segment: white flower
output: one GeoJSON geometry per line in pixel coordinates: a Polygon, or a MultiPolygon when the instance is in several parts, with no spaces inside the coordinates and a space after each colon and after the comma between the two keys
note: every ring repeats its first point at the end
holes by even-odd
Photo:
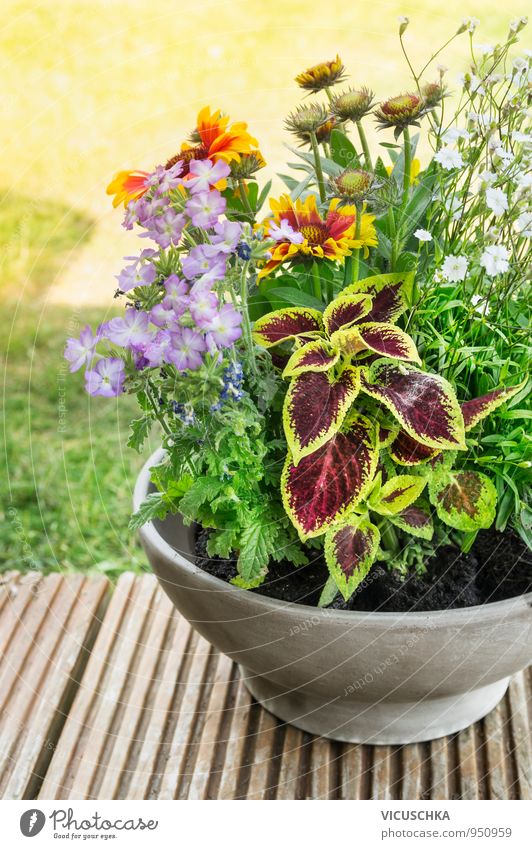
{"type": "Polygon", "coordinates": [[[513,154],[505,149],[503,146],[497,146],[493,151],[493,160],[495,165],[499,165],[504,168],[508,167],[512,162],[515,158],[513,154]]]}
{"type": "Polygon", "coordinates": [[[498,188],[487,188],[485,194],[486,203],[490,210],[496,215],[501,215],[508,210],[508,198],[502,189],[498,188]]]}
{"type": "Polygon", "coordinates": [[[484,170],[478,174],[479,184],[481,188],[486,188],[491,185],[497,180],[497,176],[495,173],[488,170],[484,170]]]}
{"type": "Polygon", "coordinates": [[[464,256],[460,256],[450,255],[445,258],[441,270],[444,279],[449,282],[459,282],[465,279],[468,267],[468,259],[464,256]]]}
{"type": "Polygon", "coordinates": [[[458,167],[462,167],[464,163],[462,156],[459,152],[454,150],[450,147],[446,146],[437,151],[433,159],[442,166],[445,170],[451,170],[458,167]]]}
{"type": "Polygon", "coordinates": [[[467,140],[470,138],[470,134],[467,130],[456,127],[450,127],[444,132],[441,139],[448,143],[452,143],[457,141],[461,139],[467,140]]]}
{"type": "Polygon", "coordinates": [[[435,67],[441,77],[442,76],[450,69],[448,67],[443,64],[439,64],[435,67]]]}
{"type": "Polygon", "coordinates": [[[511,135],[512,141],[516,143],[522,143],[526,145],[532,144],[532,134],[526,133],[521,132],[517,130],[514,130],[511,135]]]}
{"type": "Polygon", "coordinates": [[[415,230],[414,236],[421,242],[428,242],[432,241],[432,236],[430,232],[426,230],[422,229],[415,230]]]}
{"type": "Polygon", "coordinates": [[[519,235],[524,238],[532,238],[532,211],[526,211],[519,216],[517,220],[517,227],[519,231],[519,235]]]}
{"type": "Polygon", "coordinates": [[[484,56],[489,55],[494,52],[494,46],[489,44],[483,44],[477,43],[475,46],[475,50],[479,53],[484,56]]]}
{"type": "Polygon", "coordinates": [[[471,302],[476,312],[485,317],[489,311],[489,304],[484,297],[478,294],[474,294],[471,298],[471,302]]]}
{"type": "Polygon", "coordinates": [[[519,75],[525,72],[528,68],[528,62],[521,57],[518,57],[513,60],[512,66],[516,74],[519,75]]]}
{"type": "Polygon", "coordinates": [[[465,17],[462,22],[463,26],[467,28],[470,33],[473,33],[480,24],[480,20],[475,17],[465,17]]]}
{"type": "Polygon", "coordinates": [[[520,192],[525,193],[532,190],[532,172],[525,172],[517,175],[516,179],[517,187],[520,192]]]}
{"type": "Polygon", "coordinates": [[[480,263],[484,268],[489,277],[493,277],[508,270],[509,265],[508,259],[511,253],[502,245],[494,245],[486,247],[480,258],[480,263]]]}
{"type": "Polygon", "coordinates": [[[528,22],[528,19],[525,15],[519,18],[515,18],[510,21],[509,27],[512,32],[519,32],[522,28],[526,26],[528,22]]]}
{"type": "Polygon", "coordinates": [[[406,16],[398,16],[397,20],[399,24],[406,25],[410,24],[409,23],[409,18],[406,16]]]}

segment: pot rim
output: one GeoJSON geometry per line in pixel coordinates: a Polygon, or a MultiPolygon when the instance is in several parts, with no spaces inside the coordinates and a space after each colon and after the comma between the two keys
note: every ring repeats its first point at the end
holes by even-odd
{"type": "MultiPolygon", "coordinates": [[[[333,610],[305,604],[284,601],[280,599],[248,592],[206,572],[191,562],[169,544],[151,521],[144,524],[139,530],[142,540],[160,550],[162,554],[190,573],[201,577],[207,586],[218,592],[222,589],[226,592],[252,595],[252,600],[266,611],[283,609],[304,615],[306,611],[312,611],[314,616],[320,616],[326,619],[332,616],[349,621],[353,624],[357,621],[366,623],[370,620],[389,621],[396,620],[404,625],[417,623],[430,617],[446,627],[454,623],[458,626],[464,625],[467,618],[473,617],[477,620],[504,618],[509,613],[532,606],[532,592],[502,600],[460,608],[406,612],[333,610]]],[[[150,468],[159,463],[166,452],[161,446],[150,455],[140,471],[135,483],[133,495],[133,508],[136,513],[145,498],[151,482],[150,468]]]]}

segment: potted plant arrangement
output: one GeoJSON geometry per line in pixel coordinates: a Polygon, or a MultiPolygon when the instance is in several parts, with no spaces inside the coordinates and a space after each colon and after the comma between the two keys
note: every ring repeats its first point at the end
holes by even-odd
{"type": "Polygon", "coordinates": [[[506,42],[493,47],[475,44],[476,19],[466,19],[456,33],[471,38],[471,65],[460,79],[452,114],[447,114],[446,69],[438,65],[435,79],[413,69],[404,45],[407,18],[400,20],[399,37],[413,77],[411,90],[378,103],[368,87],[349,87],[340,57],[310,68],[295,79],[308,97],[285,121],[293,140],[284,193],[272,197],[272,181],[260,188],[257,177],[266,162],[246,125],[205,107],[188,141],[167,162],[151,171],[120,172],[107,189],[125,209],[124,227],[151,241],[118,275],[118,291],[126,312],[66,343],[72,371],[83,368],[90,395],[136,394],[141,415],[131,424],[130,446],[139,451],[156,425],[163,445],[147,462],[137,482],[132,529],[138,528],[152,567],[179,610],[209,640],[241,664],[248,688],[268,710],[303,729],[342,740],[399,743],[430,739],[459,729],[487,713],[503,695],[510,676],[531,661],[532,576],[527,441],[527,253],[532,232],[529,111],[531,54],[511,56],[525,20],[512,21],[506,42]],[[382,142],[372,151],[365,132],[371,120],[382,130],[382,142]]]}

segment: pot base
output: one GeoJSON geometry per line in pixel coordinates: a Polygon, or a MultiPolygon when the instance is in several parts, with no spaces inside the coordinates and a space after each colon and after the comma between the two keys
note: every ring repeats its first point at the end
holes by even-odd
{"type": "Polygon", "coordinates": [[[354,700],[352,695],[327,703],[319,702],[311,695],[300,690],[288,691],[269,680],[241,667],[241,672],[245,685],[257,702],[276,717],[314,735],[351,743],[399,745],[428,741],[457,732],[482,718],[494,708],[505,694],[510,679],[506,678],[483,687],[461,694],[435,698],[428,698],[415,702],[397,702],[383,701],[375,703],[354,700]]]}

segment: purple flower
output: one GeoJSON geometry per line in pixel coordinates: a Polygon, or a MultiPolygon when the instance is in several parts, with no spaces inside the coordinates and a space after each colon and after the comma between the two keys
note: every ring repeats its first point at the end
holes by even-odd
{"type": "Polygon", "coordinates": [[[190,314],[199,328],[203,328],[209,324],[217,313],[218,303],[218,298],[216,294],[208,289],[204,286],[199,286],[196,284],[191,291],[189,307],[190,314]]]}
{"type": "Polygon", "coordinates": [[[163,212],[152,217],[146,224],[147,229],[145,233],[139,235],[150,238],[163,248],[167,248],[172,244],[177,244],[180,240],[186,217],[169,206],[163,212]]]}
{"type": "Polygon", "coordinates": [[[122,292],[126,292],[139,286],[151,285],[155,280],[157,273],[156,269],[150,262],[139,266],[138,261],[125,267],[116,278],[118,281],[119,287],[122,292]]]}
{"type": "Polygon", "coordinates": [[[172,324],[177,323],[178,317],[171,306],[166,306],[163,302],[153,307],[150,312],[150,319],[152,323],[158,327],[165,328],[172,324]]]}
{"type": "Polygon", "coordinates": [[[226,201],[218,191],[214,190],[208,192],[201,192],[192,196],[187,202],[185,209],[195,227],[207,229],[214,226],[217,222],[219,217],[224,211],[226,207],[226,201]]]}
{"type": "Polygon", "coordinates": [[[177,316],[181,316],[185,311],[188,305],[188,285],[174,274],[171,274],[165,282],[164,286],[166,293],[162,303],[165,309],[173,309],[177,316]]]}
{"type": "Polygon", "coordinates": [[[207,191],[214,185],[222,179],[226,178],[230,172],[230,168],[223,160],[219,160],[214,164],[208,159],[204,160],[191,160],[189,167],[189,171],[192,176],[186,181],[186,185],[190,190],[192,194],[207,191]]]}
{"type": "Polygon", "coordinates": [[[172,342],[170,333],[166,330],[161,330],[156,335],[154,339],[144,348],[143,355],[147,360],[151,367],[159,366],[168,361],[167,356],[167,351],[170,349],[172,342]]]}
{"type": "Polygon", "coordinates": [[[70,362],[70,372],[78,371],[84,365],[89,365],[93,358],[96,346],[101,337],[100,327],[94,335],[91,329],[88,325],[81,331],[79,339],[71,338],[67,338],[64,354],[65,359],[70,362]]]}
{"type": "Polygon", "coordinates": [[[299,244],[304,242],[304,234],[294,231],[287,219],[281,219],[280,226],[274,221],[268,222],[268,237],[276,241],[288,241],[294,244],[299,244]]]}
{"type": "Polygon", "coordinates": [[[202,355],[206,349],[205,341],[199,333],[189,328],[184,327],[177,332],[171,334],[172,345],[167,352],[167,359],[181,371],[188,369],[194,370],[199,368],[203,364],[203,359],[202,355]]]}
{"type": "Polygon", "coordinates": [[[96,364],[93,370],[88,370],[85,374],[86,390],[90,395],[94,396],[98,395],[108,397],[114,397],[121,394],[125,377],[125,370],[123,361],[118,358],[102,358],[96,364]]]}
{"type": "Polygon", "coordinates": [[[146,180],[146,184],[155,190],[156,194],[164,194],[175,188],[182,183],[180,176],[183,169],[183,162],[178,160],[171,168],[167,169],[160,165],[155,170],[146,180]]]}
{"type": "Polygon", "coordinates": [[[229,254],[233,252],[240,240],[242,233],[242,227],[240,223],[225,220],[227,221],[219,222],[214,227],[215,233],[210,240],[211,244],[205,246],[205,251],[206,255],[215,255],[219,253],[229,254]]]}
{"type": "Polygon", "coordinates": [[[202,282],[207,284],[223,278],[226,271],[226,261],[223,254],[209,255],[205,249],[209,246],[203,245],[199,245],[191,249],[188,255],[182,259],[182,267],[184,275],[188,280],[198,276],[202,282]]]}
{"type": "Polygon", "coordinates": [[[112,342],[122,347],[130,347],[137,348],[147,345],[153,337],[153,332],[148,329],[149,321],[149,315],[147,312],[139,311],[133,308],[128,308],[123,318],[118,317],[112,319],[101,328],[104,336],[112,342]]]}
{"type": "Polygon", "coordinates": [[[224,348],[229,347],[240,337],[242,332],[240,326],[242,319],[241,314],[230,304],[224,304],[212,319],[205,325],[205,329],[213,342],[218,346],[224,348]]]}

